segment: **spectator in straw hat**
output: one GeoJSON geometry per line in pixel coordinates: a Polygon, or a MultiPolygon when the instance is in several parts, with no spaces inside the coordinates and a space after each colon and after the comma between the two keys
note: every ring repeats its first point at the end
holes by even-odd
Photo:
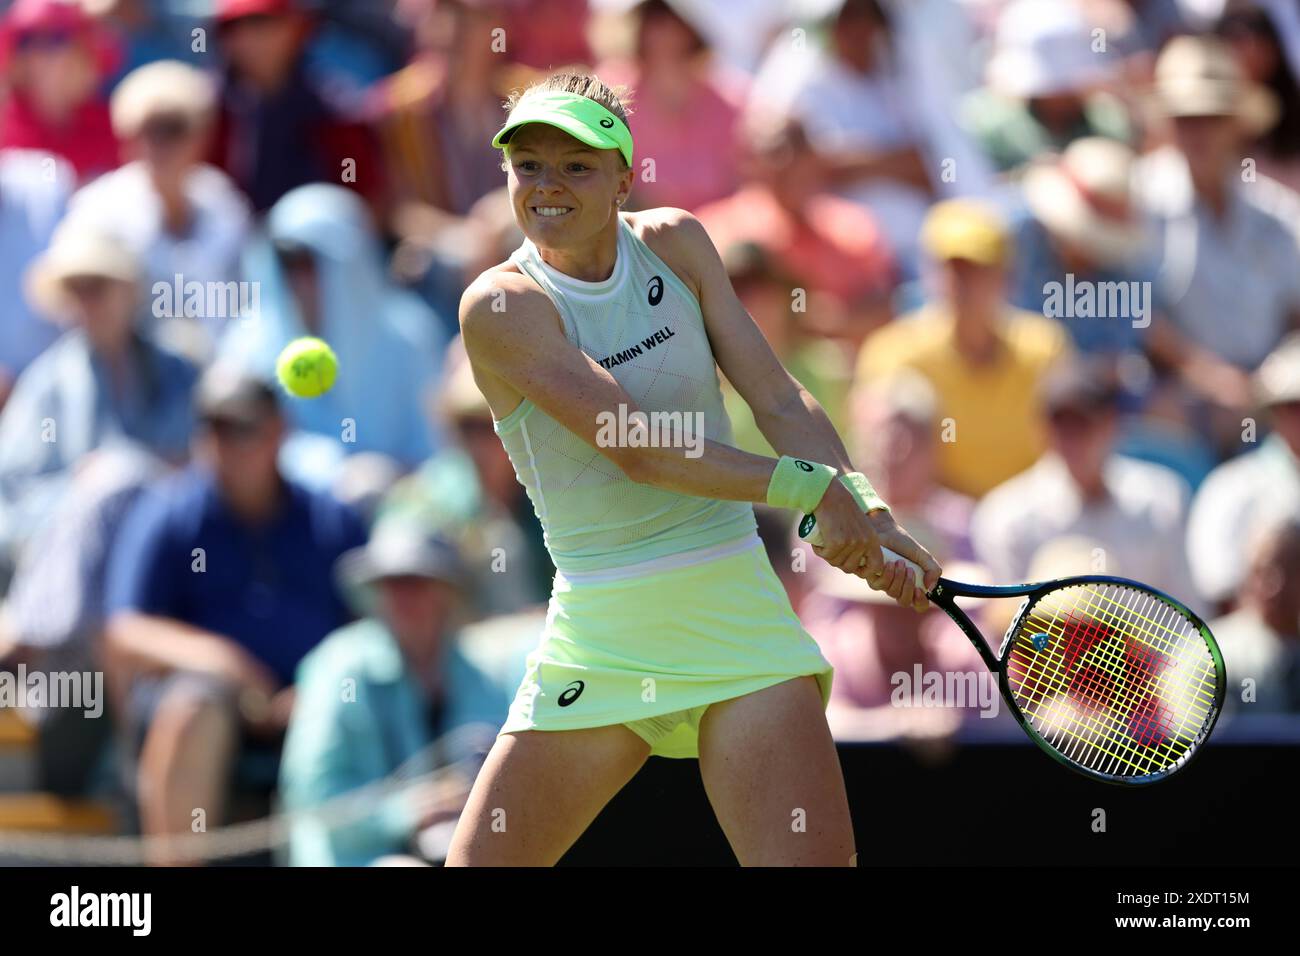
{"type": "Polygon", "coordinates": [[[109,35],[85,11],[80,0],[17,0],[6,12],[0,22],[0,69],[9,92],[0,111],[0,148],[43,149],[65,158],[72,166],[82,183],[118,165],[118,150],[101,86],[118,61],[118,52],[109,35]]]}
{"type": "MultiPolygon", "coordinates": [[[[508,712],[511,688],[496,682],[466,655],[459,638],[469,573],[452,541],[400,520],[378,523],[367,544],[340,557],[336,573],[359,611],[370,615],[331,634],[301,662],[297,676],[297,700],[286,740],[280,783],[285,806],[290,811],[314,808],[339,795],[390,776],[405,765],[408,775],[426,774],[442,765],[468,757],[480,743],[489,743],[508,712]],[[435,754],[432,745],[439,740],[447,751],[435,754]]],[[[357,866],[406,850],[417,830],[440,821],[454,821],[464,803],[473,774],[453,781],[444,773],[421,788],[369,803],[375,812],[352,824],[304,816],[296,819],[290,835],[290,862],[302,866],[357,866]]]]}
{"type": "Polygon", "coordinates": [[[1059,303],[1074,299],[1070,289],[1135,288],[1127,284],[1153,279],[1152,236],[1132,194],[1131,179],[1135,155],[1130,148],[1114,140],[1086,136],[1071,143],[1063,154],[1030,166],[1022,179],[1022,191],[1029,214],[1017,236],[1018,261],[1015,300],[1018,305],[1061,321],[1080,353],[1104,355],[1112,365],[1141,351],[1145,330],[1151,323],[1155,305],[1148,297],[1127,294],[1110,304],[1098,299],[1099,309],[1084,315],[1052,304],[1055,294],[1059,303]]]}
{"type": "MultiPolygon", "coordinates": [[[[151,63],[128,74],[114,90],[111,101],[112,124],[130,162],[81,189],[71,201],[69,215],[103,230],[113,232],[142,260],[147,286],[162,282],[170,289],[175,282],[223,283],[236,278],[239,252],[249,226],[249,204],[226,174],[202,161],[208,147],[214,115],[215,91],[209,79],[194,67],[174,60],[151,63]]],[[[203,323],[213,337],[231,316],[205,315],[187,317],[203,323]]],[[[170,296],[163,314],[171,313],[170,296]]]]}
{"type": "Polygon", "coordinates": [[[1210,37],[1181,36],[1170,43],[1157,61],[1154,94],[1155,109],[1171,123],[1173,144],[1142,159],[1139,169],[1140,195],[1159,219],[1160,274],[1172,322],[1154,327],[1153,344],[1162,362],[1179,370],[1184,381],[1212,401],[1239,411],[1250,403],[1248,375],[1300,318],[1300,244],[1300,198],[1243,162],[1245,143],[1271,126],[1277,115],[1276,100],[1268,90],[1247,80],[1223,41],[1210,37]]]}
{"type": "Polygon", "coordinates": [[[34,307],[67,329],[58,340],[36,359],[19,378],[0,420],[0,554],[7,555],[49,515],[69,487],[85,457],[96,449],[112,443],[133,442],[174,463],[186,458],[192,422],[188,399],[197,371],[185,360],[142,335],[137,321],[141,304],[138,261],[119,241],[69,222],[57,230],[48,249],[29,268],[26,281],[28,296],[34,307]]]}
{"type": "MultiPolygon", "coordinates": [[[[1238,590],[1247,560],[1243,533],[1268,507],[1300,514],[1300,333],[1291,335],[1266,360],[1253,378],[1257,405],[1273,428],[1256,449],[1216,467],[1197,491],[1187,528],[1187,546],[1193,581],[1205,600],[1223,606],[1238,590]]],[[[1248,433],[1252,442],[1256,439],[1253,426],[1248,433]]]]}

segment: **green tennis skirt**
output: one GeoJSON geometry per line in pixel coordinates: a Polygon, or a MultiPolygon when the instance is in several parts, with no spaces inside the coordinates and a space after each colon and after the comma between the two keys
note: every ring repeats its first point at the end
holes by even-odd
{"type": "Polygon", "coordinates": [[[825,707],[830,698],[833,670],[798,620],[756,534],[744,539],[628,569],[573,575],[556,574],[546,624],[539,646],[527,657],[526,672],[500,734],[529,730],[557,731],[625,724],[650,744],[652,756],[698,758],[698,722],[709,704],[735,698],[806,674],[817,678],[825,707]]]}

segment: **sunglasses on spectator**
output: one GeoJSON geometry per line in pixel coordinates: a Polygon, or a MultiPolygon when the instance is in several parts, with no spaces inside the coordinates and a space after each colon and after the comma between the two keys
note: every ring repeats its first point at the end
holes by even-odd
{"type": "Polygon", "coordinates": [[[1064,407],[1051,410],[1048,414],[1048,419],[1052,426],[1059,429],[1076,430],[1082,430],[1090,427],[1101,421],[1104,415],[1096,410],[1087,410],[1080,408],[1064,407]]]}
{"type": "Polygon", "coordinates": [[[223,21],[218,28],[220,33],[229,33],[235,29],[250,26],[257,28],[282,18],[272,14],[262,13],[254,13],[223,21]]]}
{"type": "Polygon", "coordinates": [[[35,30],[24,32],[18,36],[16,46],[20,51],[54,49],[65,47],[74,42],[76,38],[75,31],[65,29],[63,30],[35,30]]]}
{"type": "Polygon", "coordinates": [[[261,423],[253,423],[221,417],[207,416],[202,419],[202,425],[220,441],[247,442],[257,437],[261,430],[261,423]]]}
{"type": "Polygon", "coordinates": [[[302,271],[314,269],[315,265],[315,255],[309,247],[295,243],[285,242],[276,242],[273,248],[281,266],[286,271],[302,271]]]}
{"type": "Polygon", "coordinates": [[[188,137],[192,129],[193,125],[189,119],[181,115],[176,114],[155,117],[148,119],[140,129],[140,136],[147,141],[160,145],[170,145],[183,140],[188,137]]]}
{"type": "Polygon", "coordinates": [[[112,284],[113,280],[107,277],[90,275],[88,276],[75,276],[64,279],[62,284],[65,291],[70,295],[79,300],[84,301],[97,299],[103,296],[112,284]]]}

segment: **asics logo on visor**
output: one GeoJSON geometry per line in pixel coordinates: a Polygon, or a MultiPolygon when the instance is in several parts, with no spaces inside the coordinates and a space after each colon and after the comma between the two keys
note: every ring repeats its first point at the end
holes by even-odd
{"type": "Polygon", "coordinates": [[[599,122],[600,126],[607,129],[614,127],[614,122],[611,118],[605,117],[607,118],[602,118],[599,122]]]}

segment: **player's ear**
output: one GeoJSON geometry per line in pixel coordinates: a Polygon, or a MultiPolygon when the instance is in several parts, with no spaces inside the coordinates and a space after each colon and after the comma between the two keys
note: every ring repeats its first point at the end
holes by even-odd
{"type": "Polygon", "coordinates": [[[634,177],[634,172],[633,168],[629,166],[625,166],[620,176],[618,190],[615,196],[615,205],[620,207],[624,205],[628,198],[632,188],[634,177]]]}

